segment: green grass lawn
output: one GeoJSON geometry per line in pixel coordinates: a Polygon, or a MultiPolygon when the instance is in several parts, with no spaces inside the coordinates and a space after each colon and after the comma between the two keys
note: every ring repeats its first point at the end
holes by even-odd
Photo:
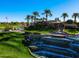
{"type": "Polygon", "coordinates": [[[1,39],[0,44],[0,58],[33,58],[33,56],[31,56],[29,52],[27,47],[25,47],[22,43],[23,38],[24,39],[23,35],[20,33],[0,33],[0,41],[1,39]],[[7,41],[7,39],[8,39],[8,40],[7,41]]]}
{"type": "Polygon", "coordinates": [[[42,30],[44,31],[36,30],[26,30],[26,32],[36,33],[45,34],[50,34],[50,33],[54,31],[52,30],[46,30],[48,31],[42,30]]]}
{"type": "Polygon", "coordinates": [[[70,29],[66,29],[63,31],[69,34],[74,34],[72,35],[76,34],[79,34],[79,31],[71,29],[70,31],[70,29]]]}

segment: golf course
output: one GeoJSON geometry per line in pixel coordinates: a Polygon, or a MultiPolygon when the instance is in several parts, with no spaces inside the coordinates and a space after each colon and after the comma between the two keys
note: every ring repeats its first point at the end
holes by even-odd
{"type": "Polygon", "coordinates": [[[27,47],[25,47],[22,43],[23,38],[24,40],[24,35],[23,37],[22,33],[10,32],[8,33],[0,33],[0,58],[33,58],[33,56],[31,56],[29,52],[27,47]]]}

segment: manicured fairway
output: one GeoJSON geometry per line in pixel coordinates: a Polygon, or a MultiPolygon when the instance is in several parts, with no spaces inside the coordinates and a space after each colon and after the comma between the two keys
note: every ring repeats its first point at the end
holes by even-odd
{"type": "Polygon", "coordinates": [[[33,58],[33,56],[31,56],[29,52],[27,47],[23,46],[22,41],[24,38],[22,34],[20,33],[15,33],[11,32],[13,33],[0,33],[0,58],[33,58]]]}

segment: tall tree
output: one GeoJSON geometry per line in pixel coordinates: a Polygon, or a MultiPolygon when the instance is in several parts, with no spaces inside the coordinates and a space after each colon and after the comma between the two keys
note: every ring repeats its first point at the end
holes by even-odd
{"type": "Polygon", "coordinates": [[[60,22],[60,20],[58,16],[57,18],[55,18],[56,23],[57,22],[60,22]]]}
{"type": "Polygon", "coordinates": [[[26,21],[27,19],[27,26],[29,26],[29,22],[31,18],[30,14],[29,16],[28,14],[25,18],[26,21]]]}
{"type": "Polygon", "coordinates": [[[77,21],[77,16],[79,19],[79,13],[73,13],[72,17],[74,18],[74,23],[78,22],[77,21]]]}
{"type": "Polygon", "coordinates": [[[44,17],[41,19],[44,21],[47,19],[44,17]]]}
{"type": "Polygon", "coordinates": [[[68,24],[73,24],[73,20],[71,19],[69,19],[65,22],[68,24]]]}
{"type": "Polygon", "coordinates": [[[39,17],[39,12],[35,11],[34,13],[33,11],[34,21],[35,22],[37,18],[38,15],[39,17]]]}
{"type": "Polygon", "coordinates": [[[45,8],[44,13],[41,14],[45,14],[46,20],[47,21],[48,20],[48,16],[52,16],[51,10],[47,9],[46,10],[45,8]]]}
{"type": "Polygon", "coordinates": [[[34,16],[32,14],[31,19],[32,24],[34,21],[34,16]]]}
{"type": "Polygon", "coordinates": [[[67,13],[63,13],[61,17],[63,17],[64,23],[66,19],[67,16],[68,18],[68,14],[67,13]]]}

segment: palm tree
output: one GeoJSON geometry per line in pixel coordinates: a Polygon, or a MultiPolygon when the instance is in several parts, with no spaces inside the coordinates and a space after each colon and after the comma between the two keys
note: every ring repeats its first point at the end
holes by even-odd
{"type": "Polygon", "coordinates": [[[79,19],[79,13],[73,13],[72,17],[74,18],[74,23],[75,23],[78,21],[76,20],[78,16],[79,19]]]}
{"type": "Polygon", "coordinates": [[[35,22],[37,18],[38,15],[39,17],[39,13],[36,11],[34,13],[33,11],[34,21],[35,22]]]}
{"type": "Polygon", "coordinates": [[[44,21],[47,19],[44,17],[41,19],[44,21]]]}
{"type": "Polygon", "coordinates": [[[68,14],[67,13],[63,13],[61,17],[63,17],[64,23],[67,16],[68,18],[68,14]]]}
{"type": "Polygon", "coordinates": [[[5,18],[8,24],[8,17],[5,17],[5,18]]]}
{"type": "Polygon", "coordinates": [[[28,14],[25,18],[26,21],[27,19],[27,26],[29,26],[29,21],[31,18],[30,14],[29,16],[28,14]]]}
{"type": "Polygon", "coordinates": [[[45,14],[46,20],[47,21],[48,20],[48,16],[52,16],[52,14],[50,10],[48,9],[44,10],[44,13],[41,14],[45,14]]]}
{"type": "Polygon", "coordinates": [[[7,17],[5,17],[5,18],[7,22],[6,23],[8,30],[10,28],[9,21],[8,23],[9,18],[7,17]]]}
{"type": "Polygon", "coordinates": [[[57,18],[55,18],[56,23],[57,22],[60,22],[60,20],[58,16],[57,18]]]}
{"type": "Polygon", "coordinates": [[[31,21],[33,24],[34,20],[34,16],[31,16],[31,21]]]}

